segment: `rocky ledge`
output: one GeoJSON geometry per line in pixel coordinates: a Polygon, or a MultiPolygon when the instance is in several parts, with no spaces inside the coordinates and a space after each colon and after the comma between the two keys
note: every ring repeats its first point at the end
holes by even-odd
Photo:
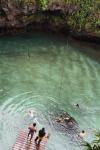
{"type": "Polygon", "coordinates": [[[71,142],[72,140],[74,144],[75,141],[78,145],[81,145],[83,141],[83,140],[84,139],[79,136],[80,132],[80,128],[76,120],[72,117],[66,112],[62,112],[59,114],[54,115],[54,117],[51,117],[53,127],[54,127],[57,132],[63,134],[67,136],[65,137],[71,138],[71,142]]]}
{"type": "Polygon", "coordinates": [[[61,132],[65,132],[64,133],[75,135],[74,134],[78,135],[79,133],[79,128],[78,124],[74,118],[70,116],[67,112],[63,112],[59,114],[57,114],[53,117],[55,118],[51,118],[52,120],[53,126],[54,124],[55,129],[61,132]]]}
{"type": "Polygon", "coordinates": [[[87,0],[83,2],[80,0],[74,2],[70,0],[64,0],[60,1],[56,0],[29,0],[31,1],[23,0],[15,0],[11,1],[11,0],[6,1],[4,0],[0,0],[0,35],[7,34],[16,34],[24,32],[33,31],[31,30],[41,28],[48,29],[54,31],[59,31],[65,33],[66,35],[70,35],[69,34],[75,38],[86,40],[99,43],[100,41],[100,4],[98,0],[95,1],[91,0],[87,0]]]}

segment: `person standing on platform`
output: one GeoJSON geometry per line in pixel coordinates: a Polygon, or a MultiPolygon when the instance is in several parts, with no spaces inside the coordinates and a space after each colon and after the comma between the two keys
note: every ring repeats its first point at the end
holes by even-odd
{"type": "Polygon", "coordinates": [[[37,144],[39,147],[40,143],[44,137],[48,139],[50,135],[49,133],[46,137],[45,128],[41,128],[43,129],[39,130],[38,135],[35,139],[36,144],[37,144]],[[38,139],[38,144],[37,142],[38,139]]]}
{"type": "Polygon", "coordinates": [[[37,132],[36,123],[33,123],[33,126],[30,126],[28,127],[29,131],[27,139],[29,136],[30,135],[31,135],[30,140],[31,141],[35,132],[37,132]]]}

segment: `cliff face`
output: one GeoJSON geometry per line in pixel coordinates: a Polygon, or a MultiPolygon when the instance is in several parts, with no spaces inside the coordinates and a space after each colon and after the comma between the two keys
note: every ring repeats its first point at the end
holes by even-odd
{"type": "Polygon", "coordinates": [[[83,36],[83,38],[86,37],[91,37],[100,38],[100,4],[99,0],[83,0],[85,1],[79,0],[30,0],[0,0],[0,34],[4,34],[13,33],[21,31],[30,30],[40,26],[52,29],[53,30],[60,30],[64,29],[64,31],[71,31],[71,34],[77,37],[83,36]]]}
{"type": "Polygon", "coordinates": [[[9,2],[2,2],[0,5],[0,25],[1,29],[3,27],[9,27],[7,28],[14,27],[21,27],[26,25],[32,21],[28,19],[31,17],[30,16],[34,13],[36,9],[34,4],[32,3],[30,6],[26,5],[24,4],[26,3],[22,3],[7,1],[9,2]]]}

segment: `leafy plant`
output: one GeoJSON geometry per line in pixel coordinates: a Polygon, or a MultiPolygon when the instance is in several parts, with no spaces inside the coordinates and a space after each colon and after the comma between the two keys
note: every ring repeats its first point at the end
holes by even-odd
{"type": "Polygon", "coordinates": [[[83,143],[83,147],[84,145],[87,149],[85,150],[100,150],[100,131],[97,131],[99,132],[95,134],[96,138],[95,140],[94,140],[90,143],[86,141],[83,143]]]}
{"type": "Polygon", "coordinates": [[[45,10],[47,8],[48,4],[48,0],[36,0],[36,3],[39,8],[43,10],[45,10]]]}
{"type": "Polygon", "coordinates": [[[92,143],[86,142],[82,145],[84,146],[88,149],[86,150],[93,150],[91,144],[92,143]]]}

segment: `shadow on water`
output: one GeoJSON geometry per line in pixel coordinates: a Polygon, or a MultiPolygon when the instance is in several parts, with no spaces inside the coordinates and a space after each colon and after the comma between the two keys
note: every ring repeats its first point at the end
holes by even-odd
{"type": "Polygon", "coordinates": [[[70,38],[68,38],[68,41],[72,47],[73,47],[77,50],[78,50],[84,54],[85,54],[91,58],[92,59],[100,63],[100,45],[98,44],[91,43],[82,41],[80,41],[70,38]]]}
{"type": "MultiPolygon", "coordinates": [[[[4,55],[15,56],[19,55],[23,56],[24,54],[24,50],[27,49],[27,56],[30,57],[31,49],[31,47],[36,46],[36,48],[38,44],[38,49],[40,46],[40,50],[39,53],[43,53],[43,54],[46,53],[46,46],[48,46],[48,43],[47,45],[46,40],[50,40],[49,41],[49,46],[52,45],[56,46],[55,45],[55,44],[57,41],[61,41],[57,43],[60,47],[62,43],[65,44],[71,45],[77,52],[78,49],[81,53],[82,52],[91,58],[98,62],[100,62],[100,45],[98,44],[91,43],[87,42],[81,41],[76,40],[69,37],[67,37],[62,34],[58,33],[54,33],[47,31],[45,31],[45,35],[42,31],[34,31],[33,33],[29,33],[25,34],[18,36],[20,35],[10,37],[8,36],[4,36],[1,38],[0,36],[0,40],[2,43],[2,45],[0,43],[0,55],[4,55]],[[40,36],[44,36],[44,34],[46,39],[45,41],[44,39],[44,41],[38,38],[40,36]],[[10,49],[8,51],[8,49],[5,44],[8,44],[10,49]],[[21,47],[21,51],[18,51],[18,47],[21,47]],[[42,52],[41,51],[41,47],[44,47],[44,51],[42,48],[42,52]],[[34,34],[34,38],[33,40],[33,36],[34,34]],[[1,46],[3,45],[3,47],[1,46]]],[[[35,50],[34,52],[36,52],[35,50]]],[[[48,54],[48,51],[47,52],[48,54]]]]}

